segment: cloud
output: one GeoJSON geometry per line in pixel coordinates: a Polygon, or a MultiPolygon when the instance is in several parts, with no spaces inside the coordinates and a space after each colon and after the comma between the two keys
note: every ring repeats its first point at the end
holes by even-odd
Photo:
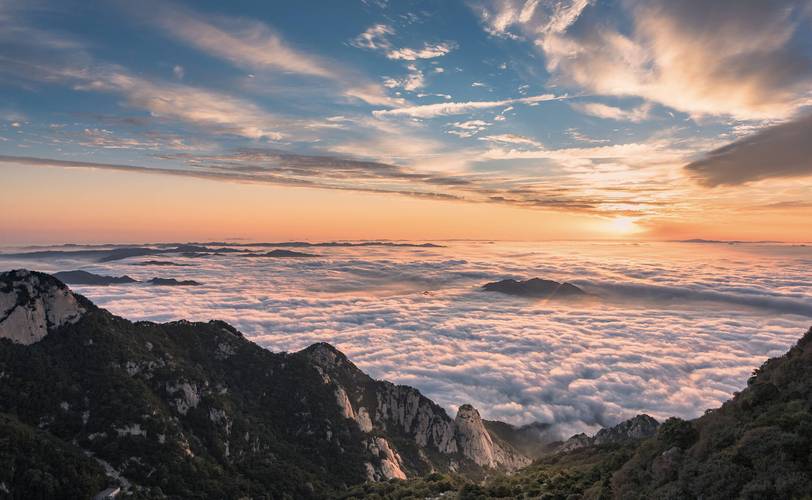
{"type": "Polygon", "coordinates": [[[206,17],[188,9],[163,6],[149,19],[171,37],[188,44],[210,55],[224,59],[239,67],[254,70],[279,71],[283,73],[330,80],[342,85],[344,95],[362,100],[371,105],[393,105],[400,101],[388,97],[380,86],[345,68],[326,59],[295,48],[284,41],[281,36],[264,23],[252,20],[219,16],[206,17]]]}
{"type": "Polygon", "coordinates": [[[573,85],[597,94],[617,96],[637,96],[696,116],[727,115],[742,119],[787,118],[807,98],[812,76],[812,65],[796,40],[809,18],[808,2],[793,0],[766,2],[715,1],[711,4],[701,0],[671,2],[666,0],[626,2],[616,18],[608,18],[587,0],[543,2],[504,1],[477,8],[487,31],[498,36],[513,34],[529,38],[544,53],[547,69],[559,84],[573,85]]]}
{"type": "Polygon", "coordinates": [[[125,96],[128,105],[149,111],[154,117],[174,119],[254,139],[265,138],[275,140],[281,140],[286,135],[280,129],[285,120],[262,109],[251,102],[222,93],[174,83],[161,83],[135,76],[118,67],[109,67],[93,68],[84,75],[80,75],[74,87],[78,90],[111,92],[125,96]]]}
{"type": "Polygon", "coordinates": [[[402,88],[407,91],[413,92],[422,88],[425,86],[425,79],[424,74],[415,64],[409,64],[407,67],[409,74],[404,78],[399,79],[391,78],[386,78],[384,81],[384,86],[391,88],[402,88]]]}
{"type": "Polygon", "coordinates": [[[500,134],[496,135],[491,135],[483,137],[480,137],[480,140],[491,142],[509,144],[524,146],[532,146],[536,148],[540,148],[544,146],[539,142],[533,139],[523,136],[515,134],[500,134]]]}
{"type": "MultiPolygon", "coordinates": [[[[744,385],[751,371],[768,357],[783,354],[809,326],[809,318],[760,305],[691,299],[692,294],[702,291],[782,303],[809,299],[807,292],[812,283],[807,269],[812,250],[789,252],[782,246],[736,246],[734,259],[728,247],[711,248],[675,243],[644,243],[637,246],[589,242],[504,243],[454,242],[443,248],[331,248],[306,261],[279,260],[223,255],[197,259],[173,255],[172,260],[195,266],[174,268],[172,277],[202,282],[195,290],[153,287],[74,287],[102,307],[133,320],[223,319],[233,324],[254,341],[274,351],[295,351],[317,341],[331,341],[371,376],[414,386],[452,412],[462,403],[473,403],[485,417],[519,424],[537,421],[553,424],[553,432],[562,437],[603,426],[645,412],[661,419],[673,415],[689,419],[721,404],[744,385]],[[535,276],[578,282],[607,294],[611,285],[635,286],[613,291],[625,300],[601,299],[598,303],[580,305],[556,304],[491,295],[477,290],[485,282],[503,278],[525,278],[535,276]],[[652,301],[647,287],[668,287],[668,293],[652,301]]],[[[127,260],[105,264],[69,259],[34,263],[39,270],[52,271],[81,268],[102,274],[151,278],[154,270],[131,265],[127,260]]],[[[0,259],[0,270],[34,264],[0,259]]]]}
{"type": "Polygon", "coordinates": [[[394,35],[395,31],[393,27],[385,24],[374,24],[350,42],[351,45],[357,48],[372,50],[385,50],[391,48],[391,43],[388,38],[389,35],[394,35]]]}
{"type": "Polygon", "coordinates": [[[457,44],[453,42],[424,43],[422,48],[417,49],[409,48],[396,48],[389,38],[397,33],[392,26],[384,24],[374,24],[351,41],[350,45],[358,48],[383,52],[388,59],[395,60],[414,61],[422,59],[431,59],[444,56],[453,50],[457,48],[457,44]]]}
{"type": "Polygon", "coordinates": [[[812,114],[808,114],[787,122],[762,129],[751,135],[720,148],[707,153],[701,158],[685,166],[687,172],[705,186],[736,185],[771,178],[812,176],[812,114]]]}
{"type": "Polygon", "coordinates": [[[495,101],[483,101],[451,102],[400,107],[387,110],[377,110],[373,111],[373,115],[378,118],[405,116],[416,118],[430,118],[441,116],[464,114],[478,110],[504,106],[511,104],[530,104],[562,99],[566,98],[566,96],[557,96],[550,94],[544,94],[544,95],[507,99],[495,101]]]}
{"type": "Polygon", "coordinates": [[[404,48],[391,50],[386,53],[387,58],[395,60],[399,60],[414,61],[420,59],[430,59],[444,56],[453,50],[457,46],[453,43],[447,42],[431,44],[429,43],[424,44],[423,48],[419,49],[404,48]]]}
{"type": "Polygon", "coordinates": [[[449,130],[448,133],[463,138],[471,137],[482,131],[486,130],[491,124],[491,123],[481,120],[467,120],[469,121],[455,122],[449,125],[457,130],[449,130]]]}
{"type": "MultiPolygon", "coordinates": [[[[263,149],[249,149],[216,155],[181,153],[160,155],[159,160],[171,162],[171,166],[145,166],[0,155],[0,164],[64,168],[99,169],[127,172],[190,177],[216,181],[273,184],[298,187],[390,194],[431,199],[481,203],[507,204],[524,208],[596,213],[626,213],[626,207],[617,208],[621,193],[615,192],[605,198],[596,195],[582,196],[560,184],[560,179],[544,180],[532,177],[520,180],[491,175],[473,174],[442,174],[382,163],[327,156],[303,155],[263,149]],[[179,161],[183,164],[182,168],[175,166],[179,161]]],[[[648,203],[635,191],[630,191],[629,196],[633,196],[642,205],[648,203]]]]}
{"type": "Polygon", "coordinates": [[[570,104],[574,109],[582,113],[600,118],[621,121],[627,121],[637,123],[649,119],[652,106],[650,103],[645,103],[637,107],[630,109],[624,109],[600,103],[588,102],[590,103],[579,103],[570,104]]]}

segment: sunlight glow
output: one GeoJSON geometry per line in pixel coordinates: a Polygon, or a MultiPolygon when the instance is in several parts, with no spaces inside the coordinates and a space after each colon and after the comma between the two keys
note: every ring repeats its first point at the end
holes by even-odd
{"type": "Polygon", "coordinates": [[[625,235],[638,232],[643,229],[636,224],[636,219],[632,217],[627,217],[617,217],[608,221],[608,230],[614,234],[625,235]]]}

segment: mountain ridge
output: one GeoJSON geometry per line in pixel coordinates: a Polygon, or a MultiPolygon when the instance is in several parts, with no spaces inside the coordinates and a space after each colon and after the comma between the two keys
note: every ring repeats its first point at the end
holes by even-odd
{"type": "MultiPolygon", "coordinates": [[[[134,496],[181,498],[189,496],[293,495],[299,498],[323,498],[347,484],[413,477],[438,471],[483,477],[498,470],[508,471],[530,463],[529,459],[478,425],[462,425],[416,389],[370,378],[334,347],[323,342],[294,353],[274,353],[253,344],[227,323],[176,321],[168,323],[132,322],[101,309],[48,274],[19,270],[0,274],[0,291],[5,302],[24,309],[39,307],[48,316],[49,303],[31,306],[30,302],[53,296],[72,297],[78,309],[67,319],[47,324],[36,339],[23,343],[9,332],[0,339],[0,414],[32,440],[58,438],[67,455],[94,457],[74,466],[88,472],[84,482],[99,487],[117,484],[134,496]],[[99,472],[98,465],[104,463],[127,481],[114,480],[99,472]],[[213,478],[211,484],[195,480],[203,469],[213,478]],[[487,447],[469,445],[486,441],[487,447]]],[[[0,482],[7,488],[21,488],[21,477],[0,471],[0,482]]],[[[0,331],[7,332],[8,313],[0,322],[0,331]]],[[[48,484],[59,484],[59,479],[50,473],[48,484]]],[[[56,488],[47,492],[47,497],[60,497],[56,488]]]]}

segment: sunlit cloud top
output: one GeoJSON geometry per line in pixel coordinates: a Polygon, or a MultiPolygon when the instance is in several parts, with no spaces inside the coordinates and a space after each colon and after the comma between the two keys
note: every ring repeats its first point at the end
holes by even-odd
{"type": "MultiPolygon", "coordinates": [[[[812,163],[809,146],[812,92],[812,1],[684,1],[504,0],[489,2],[317,2],[304,4],[193,2],[14,2],[2,0],[0,10],[0,173],[12,183],[54,183],[57,170],[75,176],[110,171],[126,176],[149,174],[152,184],[166,178],[265,186],[269,190],[300,188],[302,204],[330,210],[320,193],[326,190],[408,198],[435,204],[437,217],[450,216],[449,204],[470,206],[454,214],[479,212],[482,205],[534,211],[540,225],[567,226],[564,217],[580,217],[583,237],[758,237],[757,226],[768,227],[770,239],[798,240],[800,224],[811,215],[812,163]]],[[[100,189],[118,190],[122,178],[100,181],[100,189]]],[[[25,202],[12,193],[9,207],[25,202]]],[[[277,210],[272,200],[258,209],[277,210]]],[[[0,227],[11,235],[17,226],[0,227]]]]}

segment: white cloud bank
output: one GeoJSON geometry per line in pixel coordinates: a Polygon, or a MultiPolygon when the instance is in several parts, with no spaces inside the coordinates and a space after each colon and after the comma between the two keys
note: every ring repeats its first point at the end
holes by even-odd
{"type": "Polygon", "coordinates": [[[51,271],[79,268],[142,279],[157,275],[201,281],[205,285],[188,289],[141,286],[75,287],[82,293],[113,312],[132,319],[168,320],[221,318],[234,324],[253,340],[273,350],[296,350],[318,341],[332,342],[372,376],[415,386],[447,408],[471,401],[487,417],[522,423],[535,420],[554,423],[563,435],[607,425],[644,411],[662,419],[671,415],[694,417],[719,404],[744,385],[751,370],[770,356],[782,354],[809,327],[812,304],[808,266],[812,250],[799,247],[668,244],[629,245],[606,243],[485,244],[456,242],[440,249],[401,249],[374,247],[358,249],[321,248],[310,250],[322,257],[304,260],[214,256],[202,259],[174,258],[195,266],[163,269],[132,266],[125,261],[102,265],[76,261],[38,263],[0,261],[0,269],[25,266],[51,271]],[[571,281],[602,297],[597,304],[573,305],[537,302],[477,291],[484,282],[502,278],[535,276],[571,281]]]}

